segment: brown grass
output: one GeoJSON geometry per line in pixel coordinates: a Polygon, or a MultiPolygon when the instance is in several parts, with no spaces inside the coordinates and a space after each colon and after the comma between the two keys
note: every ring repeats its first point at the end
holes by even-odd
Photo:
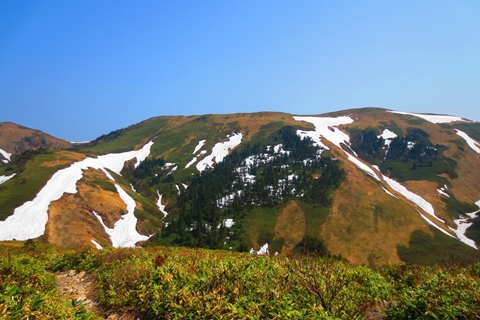
{"type": "Polygon", "coordinates": [[[284,244],[281,250],[281,254],[289,254],[293,253],[293,248],[303,239],[305,232],[305,225],[306,221],[305,214],[301,207],[297,203],[296,201],[292,200],[287,205],[281,212],[277,220],[275,227],[275,235],[274,240],[280,238],[285,238],[284,244]]]}
{"type": "Polygon", "coordinates": [[[92,184],[93,178],[106,178],[103,172],[94,169],[90,169],[84,172],[84,176],[77,184],[78,193],[74,194],[69,194],[65,193],[60,200],[52,202],[49,208],[49,219],[47,223],[44,238],[47,242],[63,246],[81,247],[86,246],[94,246],[90,240],[93,239],[103,245],[111,244],[110,240],[97,218],[93,215],[93,211],[97,212],[102,217],[104,222],[108,227],[112,228],[115,222],[120,219],[120,210],[126,211],[126,206],[117,193],[115,192],[104,190],[92,184]]]}
{"type": "Polygon", "coordinates": [[[412,232],[419,229],[427,233],[432,234],[427,224],[409,203],[391,196],[381,189],[380,184],[367,175],[346,159],[343,153],[333,148],[332,153],[343,160],[342,166],[346,171],[348,175],[347,181],[335,192],[332,213],[322,227],[320,236],[333,254],[340,254],[351,262],[364,264],[369,263],[377,265],[395,263],[399,263],[400,259],[397,253],[397,245],[403,245],[408,246],[410,238],[412,232]]]}

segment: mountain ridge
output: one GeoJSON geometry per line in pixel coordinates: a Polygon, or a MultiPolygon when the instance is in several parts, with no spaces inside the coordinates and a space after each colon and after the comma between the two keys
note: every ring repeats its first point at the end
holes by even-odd
{"type": "MultiPolygon", "coordinates": [[[[447,247],[459,252],[457,260],[478,259],[478,250],[470,251],[480,242],[476,232],[475,215],[465,219],[466,214],[478,210],[475,204],[480,198],[480,185],[472,172],[480,172],[480,164],[475,149],[479,123],[453,116],[397,113],[375,108],[342,110],[318,116],[294,116],[289,114],[269,112],[215,115],[155,117],[102,136],[90,143],[74,145],[72,149],[34,156],[26,162],[36,168],[49,161],[58,164],[52,169],[54,173],[75,163],[74,159],[137,151],[152,140],[150,150],[142,162],[126,159],[119,171],[99,166],[96,172],[86,166],[75,188],[89,192],[64,193],[47,211],[47,232],[41,237],[43,241],[76,246],[109,246],[108,231],[94,212],[100,215],[109,228],[126,214],[119,196],[119,187],[133,198],[137,231],[149,236],[159,231],[147,244],[176,245],[180,244],[239,250],[259,250],[267,242],[271,253],[278,251],[286,254],[296,252],[304,239],[318,239],[333,254],[342,256],[355,263],[383,264],[404,261],[421,262],[420,252],[430,246],[430,256],[447,247]],[[72,231],[82,230],[84,240],[75,244],[61,231],[62,223],[55,227],[52,217],[61,215],[71,206],[72,215],[78,207],[76,198],[88,204],[78,216],[69,219],[78,222],[72,231]],[[211,193],[193,194],[189,186],[203,176],[216,175],[215,171],[224,172],[223,177],[211,178],[213,185],[224,179],[224,189],[215,191],[212,200],[195,200],[211,193]],[[331,157],[347,178],[318,193],[323,187],[318,181],[330,172],[315,166],[331,157]],[[91,200],[94,193],[112,196],[118,204],[111,206],[116,210],[93,210],[102,200],[91,200]],[[273,197],[265,203],[242,208],[238,201],[257,201],[265,197],[273,197]],[[254,167],[238,167],[242,161],[242,154],[255,163],[254,167]],[[231,218],[235,223],[229,227],[213,228],[220,222],[231,218]],[[327,118],[334,122],[322,128],[314,123],[327,118]],[[413,239],[414,234],[429,239],[423,246],[413,239]],[[307,193],[303,196],[295,195],[294,189],[302,186],[307,193]],[[466,234],[478,240],[463,240],[469,247],[458,240],[466,234]],[[397,136],[384,139],[381,134],[386,130],[397,136]],[[306,223],[286,223],[290,216],[306,223]],[[346,123],[338,124],[333,119],[344,117],[346,123]],[[218,207],[219,198],[224,199],[226,207],[218,207]],[[211,207],[199,211],[203,201],[211,207]],[[464,223],[471,224],[460,234],[455,233],[464,227],[464,223]],[[244,170],[247,176],[238,175],[238,170],[244,170]],[[192,200],[182,200],[188,193],[192,200]],[[301,155],[311,155],[309,160],[301,155]],[[458,132],[465,132],[464,138],[458,132]]],[[[7,195],[26,176],[35,176],[26,169],[0,185],[0,206],[13,208],[7,195]]],[[[0,168],[0,176],[15,170],[15,156],[10,164],[0,168]]],[[[36,188],[40,190],[49,177],[44,176],[36,188]]],[[[4,218],[13,212],[2,212],[4,218]]]]}

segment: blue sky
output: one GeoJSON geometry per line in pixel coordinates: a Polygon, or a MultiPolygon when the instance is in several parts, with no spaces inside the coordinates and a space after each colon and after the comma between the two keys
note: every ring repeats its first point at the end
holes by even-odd
{"type": "Polygon", "coordinates": [[[480,1],[173,1],[7,1],[0,1],[0,122],[8,121],[41,130],[69,141],[85,141],[154,116],[267,111],[279,111],[297,114],[317,114],[345,109],[373,106],[403,111],[450,114],[480,120],[480,1]]]}

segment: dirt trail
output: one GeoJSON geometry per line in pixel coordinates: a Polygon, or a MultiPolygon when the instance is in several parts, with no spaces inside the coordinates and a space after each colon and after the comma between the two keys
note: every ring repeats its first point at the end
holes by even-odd
{"type": "Polygon", "coordinates": [[[65,272],[59,272],[55,274],[56,278],[56,285],[61,295],[65,296],[69,299],[75,300],[79,303],[86,305],[87,311],[95,313],[98,316],[104,319],[113,320],[133,320],[137,318],[134,315],[126,313],[119,315],[119,313],[101,308],[95,300],[96,296],[95,292],[96,282],[95,278],[90,274],[83,271],[78,272],[74,270],[70,270],[65,272]]]}

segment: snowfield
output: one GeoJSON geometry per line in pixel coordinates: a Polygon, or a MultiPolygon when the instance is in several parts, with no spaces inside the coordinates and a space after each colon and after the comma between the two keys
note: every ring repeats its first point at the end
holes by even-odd
{"type": "Polygon", "coordinates": [[[16,174],[17,173],[12,173],[14,174],[7,176],[8,175],[4,175],[0,176],[0,184],[1,184],[13,178],[16,174]]]}
{"type": "Polygon", "coordinates": [[[397,111],[387,110],[387,112],[398,114],[409,115],[419,117],[436,124],[441,123],[449,123],[457,121],[470,122],[470,120],[466,120],[460,117],[445,115],[435,115],[423,114],[415,113],[403,112],[397,111]]]}
{"type": "Polygon", "coordinates": [[[477,142],[473,139],[469,137],[466,133],[461,131],[457,129],[455,129],[457,134],[458,135],[464,139],[467,143],[475,152],[480,153],[480,143],[477,142]]]}
{"type": "Polygon", "coordinates": [[[241,143],[243,137],[242,133],[236,133],[230,136],[228,141],[216,143],[212,149],[212,153],[200,161],[196,166],[197,170],[200,172],[204,171],[207,167],[213,167],[215,163],[221,162],[227,156],[230,149],[233,149],[241,143]]]}
{"type": "Polygon", "coordinates": [[[35,238],[44,234],[46,224],[48,220],[48,208],[51,202],[60,199],[64,193],[77,193],[76,184],[83,176],[83,170],[90,168],[105,170],[107,168],[115,173],[120,174],[125,162],[136,157],[138,164],[146,158],[150,152],[153,142],[151,141],[140,150],[121,153],[103,155],[96,158],[87,158],[81,161],[73,163],[70,167],[57,171],[40,191],[34,199],[25,203],[21,206],[15,209],[14,213],[4,221],[0,221],[0,241],[5,240],[25,240],[35,238]]]}

